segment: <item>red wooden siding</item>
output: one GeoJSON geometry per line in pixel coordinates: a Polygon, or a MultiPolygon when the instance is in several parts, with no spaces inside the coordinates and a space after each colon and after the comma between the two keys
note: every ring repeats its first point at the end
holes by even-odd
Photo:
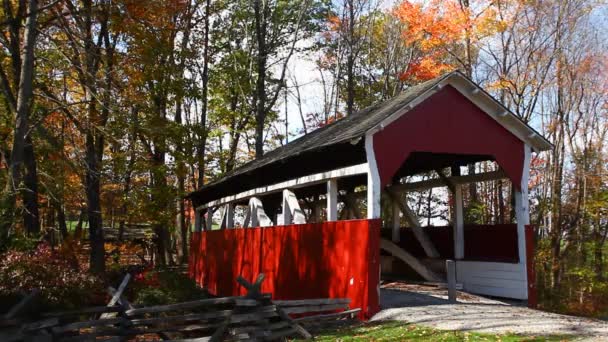
{"type": "Polygon", "coordinates": [[[489,155],[493,156],[512,181],[516,187],[520,187],[524,160],[524,151],[523,142],[513,135],[454,88],[449,85],[427,99],[374,135],[373,140],[373,146],[382,186],[390,183],[393,176],[406,160],[412,152],[424,152],[458,154],[489,155]]]}
{"type": "Polygon", "coordinates": [[[379,310],[379,255],[380,219],[374,220],[353,220],[260,228],[232,229],[193,233],[190,248],[189,273],[199,285],[208,289],[212,293],[219,296],[244,295],[246,291],[235,282],[238,274],[251,281],[261,272],[267,276],[262,287],[262,291],[272,293],[274,299],[347,298],[352,299],[351,308],[358,307],[362,309],[361,318],[368,318],[379,310]]]}
{"type": "MultiPolygon", "coordinates": [[[[464,226],[465,249],[464,260],[477,261],[519,263],[517,229],[517,224],[481,225],[475,225],[469,224],[464,226]]],[[[442,258],[450,259],[454,258],[453,226],[432,226],[423,228],[437,249],[442,258]]],[[[426,255],[423,248],[415,237],[412,230],[405,227],[400,229],[400,241],[398,245],[413,255],[423,259],[426,255]]],[[[383,237],[391,239],[391,229],[383,229],[382,232],[383,237]]]]}

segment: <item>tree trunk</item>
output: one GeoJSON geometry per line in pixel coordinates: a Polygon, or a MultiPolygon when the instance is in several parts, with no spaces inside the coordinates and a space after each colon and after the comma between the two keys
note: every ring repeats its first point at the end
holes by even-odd
{"type": "Polygon", "coordinates": [[[61,203],[54,201],[54,208],[56,212],[57,221],[60,233],[64,242],[68,235],[68,231],[66,221],[65,212],[61,203]]]}
{"type": "Polygon", "coordinates": [[[23,196],[24,208],[23,218],[24,220],[24,228],[29,235],[36,235],[40,233],[40,226],[38,202],[38,189],[37,166],[31,137],[29,134],[25,140],[26,142],[24,150],[24,161],[25,167],[23,196]]]}
{"type": "Polygon", "coordinates": [[[96,149],[93,134],[89,133],[86,138],[86,158],[87,162],[86,177],[87,214],[89,222],[90,258],[90,267],[92,272],[99,274],[105,272],[105,257],[104,242],[103,225],[100,198],[100,166],[98,162],[98,157],[96,149]]]}
{"type": "Polygon", "coordinates": [[[265,79],[267,70],[266,31],[267,20],[268,2],[264,0],[262,9],[260,5],[261,0],[254,0],[253,4],[255,15],[255,24],[257,48],[258,48],[256,59],[256,68],[257,74],[255,95],[254,99],[255,103],[256,118],[255,137],[255,155],[257,159],[261,158],[264,153],[264,131],[266,116],[266,87],[265,79]]]}
{"type": "Polygon", "coordinates": [[[355,18],[354,1],[350,0],[348,3],[349,18],[348,19],[348,43],[347,68],[346,72],[347,74],[347,90],[346,109],[346,113],[348,116],[353,114],[354,109],[355,91],[354,75],[355,53],[355,36],[354,32],[355,22],[355,18]]]}
{"type": "MultiPolygon", "coordinates": [[[[16,207],[17,191],[19,191],[25,154],[25,148],[30,108],[33,96],[34,51],[36,35],[36,25],[38,6],[38,0],[29,0],[29,15],[26,20],[22,53],[19,59],[19,45],[18,36],[10,40],[15,46],[13,59],[15,74],[19,74],[17,94],[15,110],[16,115],[13,142],[6,186],[2,196],[0,218],[0,240],[7,237],[10,230],[14,223],[14,211],[16,207]],[[17,64],[21,58],[21,65],[17,64]]],[[[28,200],[24,200],[30,208],[25,208],[35,213],[36,217],[27,228],[35,229],[38,214],[37,197],[32,201],[30,196],[28,200]]],[[[28,181],[37,181],[35,172],[28,174],[28,181]]],[[[10,89],[5,89],[5,93],[10,93],[10,89]]],[[[11,87],[6,83],[3,87],[11,87]]],[[[39,222],[37,226],[39,232],[39,222]]]]}
{"type": "Polygon", "coordinates": [[[86,210],[83,208],[82,208],[79,215],[78,221],[76,225],[74,233],[75,239],[79,239],[78,240],[82,239],[82,232],[83,224],[85,220],[86,216],[86,210]]]}
{"type": "Polygon", "coordinates": [[[210,0],[206,0],[205,5],[205,14],[204,27],[205,25],[203,44],[203,58],[202,93],[201,119],[200,123],[202,132],[198,149],[198,188],[202,187],[204,183],[205,165],[205,159],[207,136],[207,121],[208,99],[209,64],[209,51],[210,7],[210,0]]]}

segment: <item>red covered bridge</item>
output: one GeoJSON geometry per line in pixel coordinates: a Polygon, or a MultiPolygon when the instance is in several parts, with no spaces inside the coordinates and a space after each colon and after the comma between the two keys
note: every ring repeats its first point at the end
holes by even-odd
{"type": "Polygon", "coordinates": [[[379,288],[381,263],[384,272],[412,271],[425,280],[439,282],[444,278],[441,268],[433,267],[446,259],[456,259],[457,281],[469,292],[526,300],[529,292],[526,247],[530,248],[525,227],[529,223],[528,182],[531,152],[551,149],[550,143],[461,73],[453,72],[408,89],[400,95],[319,129],[240,167],[189,195],[196,209],[196,232],[191,236],[190,273],[201,286],[218,295],[236,295],[240,290],[234,280],[239,274],[250,280],[262,272],[268,276],[263,288],[279,299],[299,299],[329,297],[350,297],[354,306],[362,308],[365,318],[379,311],[379,288]],[[497,179],[510,179],[514,189],[516,223],[491,226],[465,225],[463,214],[463,185],[497,179]],[[449,227],[422,227],[405,197],[407,193],[438,187],[449,188],[451,221],[449,227]],[[461,167],[483,161],[493,161],[497,166],[495,171],[461,175],[461,167]],[[435,171],[436,178],[420,180],[415,175],[435,171]]]}

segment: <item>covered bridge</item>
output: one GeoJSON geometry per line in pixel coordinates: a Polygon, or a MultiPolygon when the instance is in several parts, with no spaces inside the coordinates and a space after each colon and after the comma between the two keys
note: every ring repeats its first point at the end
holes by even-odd
{"type": "Polygon", "coordinates": [[[195,232],[192,236],[189,271],[199,284],[217,295],[234,295],[241,291],[233,280],[239,275],[251,279],[263,272],[267,277],[263,288],[279,299],[297,299],[331,297],[351,297],[354,306],[362,308],[364,316],[370,316],[379,309],[379,288],[381,263],[384,272],[397,272],[399,267],[412,271],[427,281],[441,282],[444,276],[440,267],[445,259],[456,259],[457,282],[470,292],[526,300],[529,294],[527,255],[526,227],[529,223],[528,184],[531,153],[551,149],[549,142],[460,72],[453,72],[410,88],[394,98],[372,106],[319,129],[240,167],[189,195],[196,209],[195,232]],[[514,189],[516,224],[482,227],[465,224],[463,216],[463,184],[498,179],[510,179],[514,189]],[[405,196],[406,192],[441,187],[449,189],[451,217],[449,227],[422,227],[405,196]],[[493,161],[497,166],[495,171],[461,175],[461,167],[483,161],[493,161]],[[436,178],[421,180],[411,176],[435,171],[436,178]]]}

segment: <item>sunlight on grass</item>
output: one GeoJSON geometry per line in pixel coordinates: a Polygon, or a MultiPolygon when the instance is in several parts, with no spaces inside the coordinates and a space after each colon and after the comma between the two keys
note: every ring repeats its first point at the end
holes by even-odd
{"type": "Polygon", "coordinates": [[[567,337],[563,336],[526,336],[511,334],[486,334],[457,331],[447,331],[409,324],[405,322],[385,322],[381,323],[373,323],[350,327],[342,328],[337,330],[321,332],[315,335],[315,341],[426,341],[443,341],[447,342],[464,341],[514,342],[567,341],[571,340],[567,337]]]}

